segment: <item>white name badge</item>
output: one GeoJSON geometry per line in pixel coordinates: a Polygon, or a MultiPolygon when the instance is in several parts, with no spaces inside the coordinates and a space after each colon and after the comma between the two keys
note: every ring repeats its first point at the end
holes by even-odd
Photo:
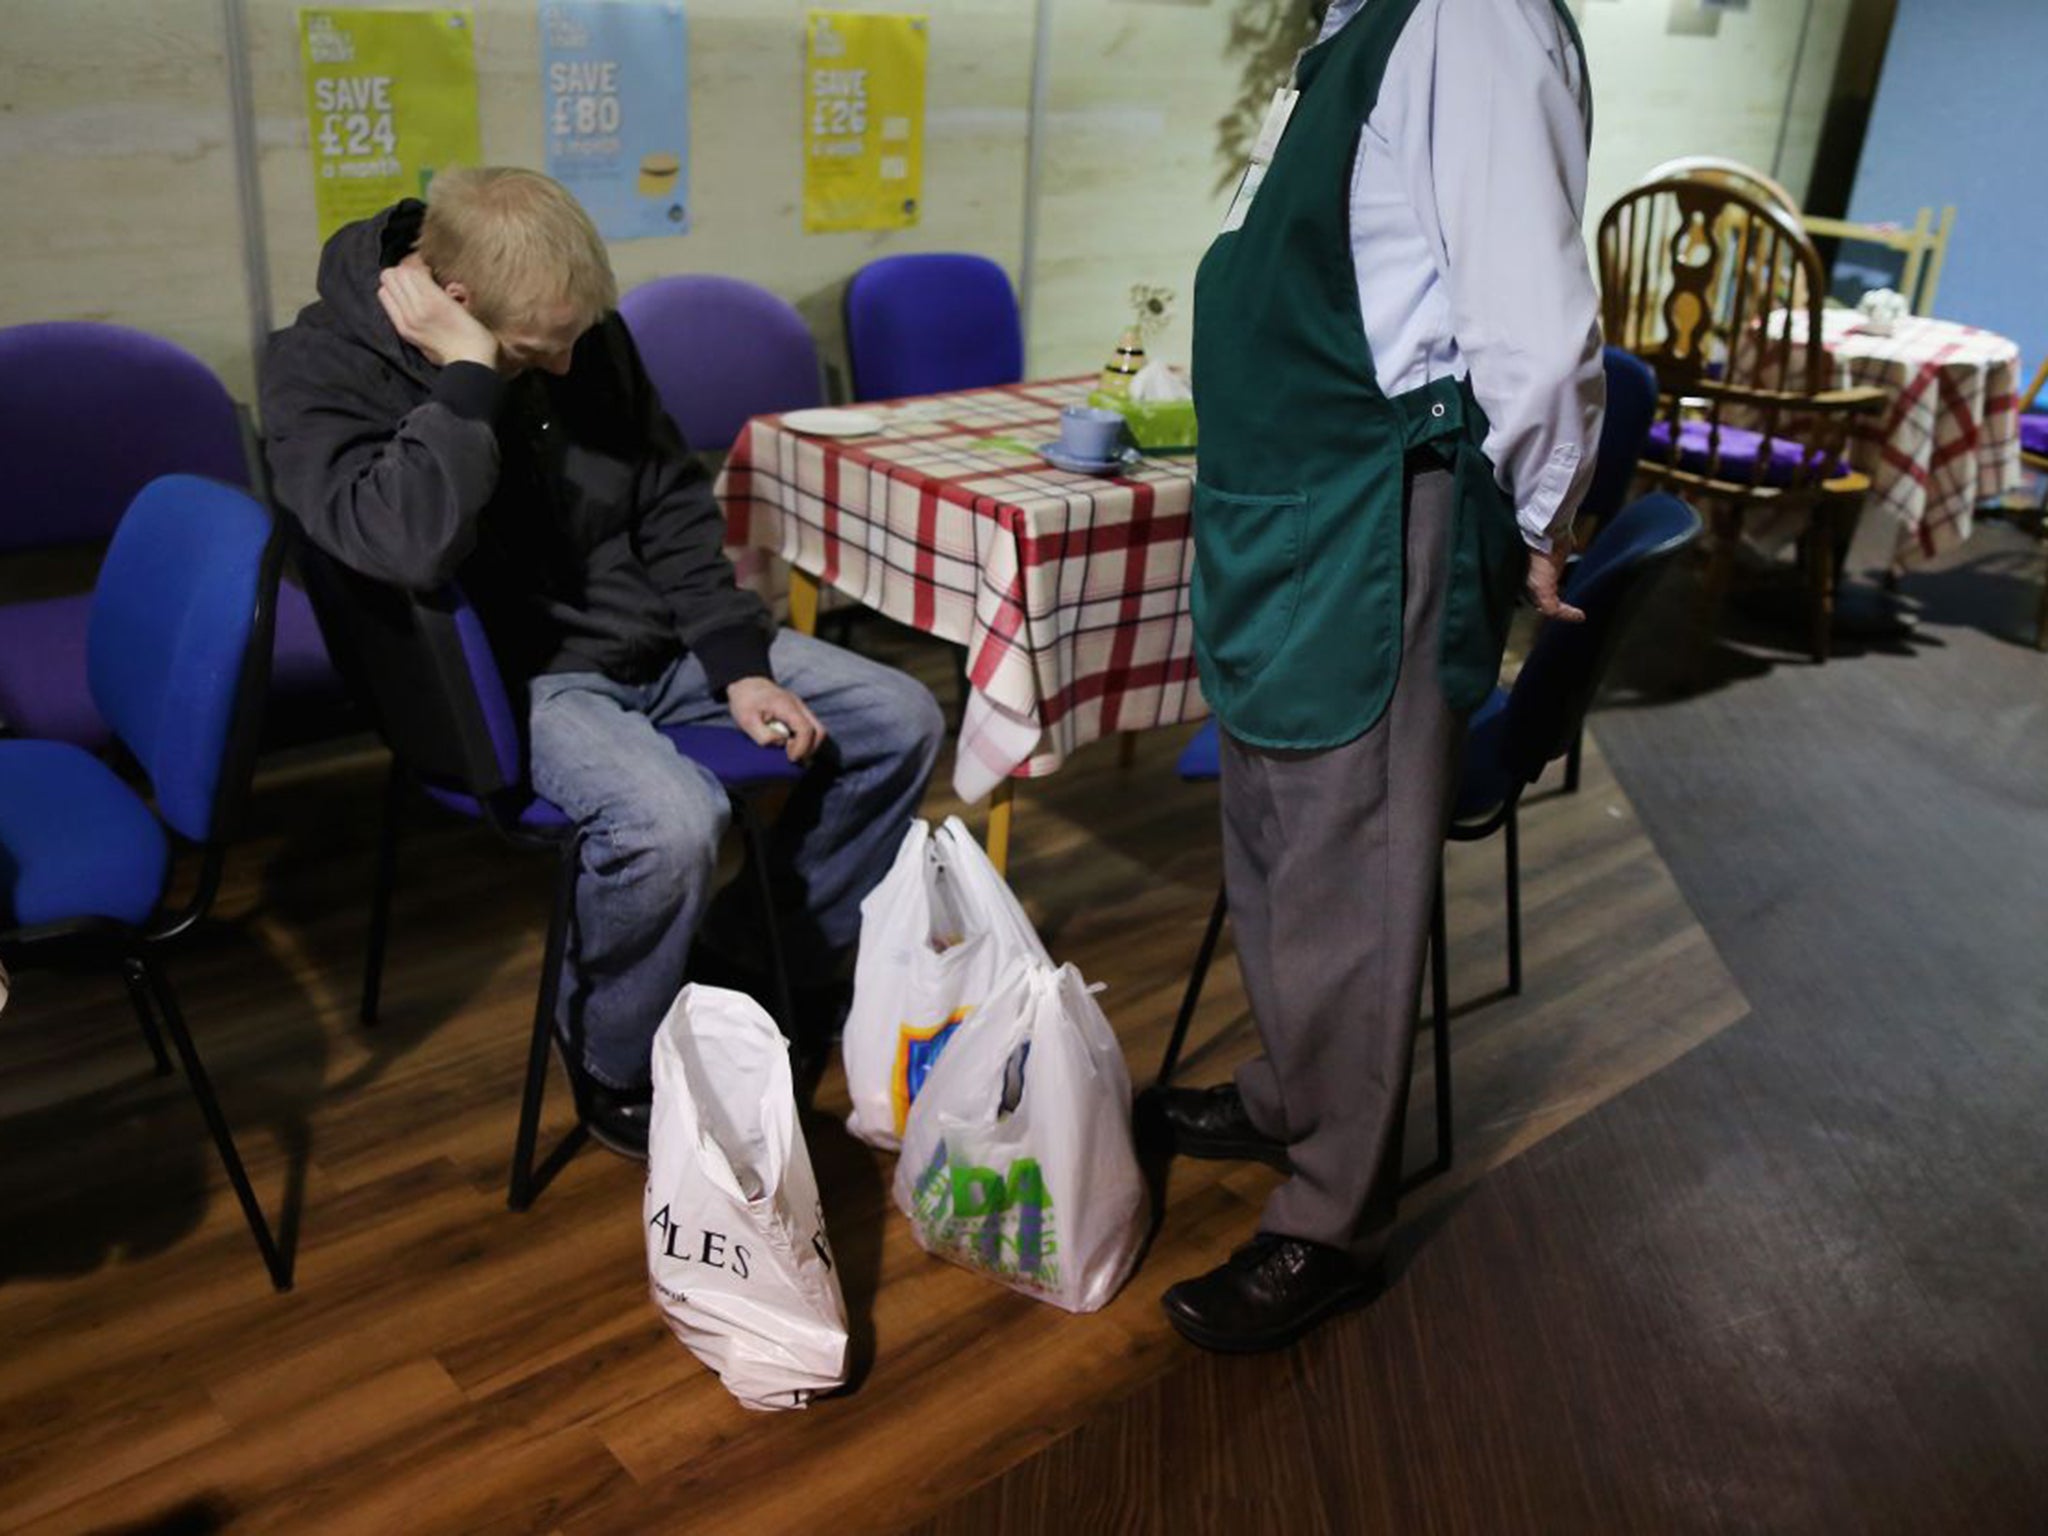
{"type": "Polygon", "coordinates": [[[1300,94],[1298,90],[1284,87],[1276,91],[1254,144],[1248,164],[1232,200],[1222,227],[1225,234],[1241,228],[1279,146],[1300,94]]]}

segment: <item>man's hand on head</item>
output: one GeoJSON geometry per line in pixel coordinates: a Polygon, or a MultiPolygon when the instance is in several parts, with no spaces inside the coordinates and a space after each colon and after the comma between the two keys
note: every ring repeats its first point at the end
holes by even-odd
{"type": "Polygon", "coordinates": [[[800,699],[766,677],[745,677],[731,684],[726,691],[730,712],[741,729],[756,743],[766,746],[783,745],[791,762],[805,762],[828,738],[825,730],[800,699]]]}
{"type": "Polygon", "coordinates": [[[436,367],[467,360],[496,370],[501,352],[494,334],[436,282],[423,261],[415,254],[380,273],[378,298],[399,337],[416,347],[436,367]]]}
{"type": "Polygon", "coordinates": [[[1571,623],[1585,622],[1584,611],[1563,602],[1560,595],[1564,575],[1571,552],[1570,540],[1565,537],[1554,537],[1549,552],[1531,550],[1527,578],[1527,586],[1533,604],[1544,617],[1571,623]]]}

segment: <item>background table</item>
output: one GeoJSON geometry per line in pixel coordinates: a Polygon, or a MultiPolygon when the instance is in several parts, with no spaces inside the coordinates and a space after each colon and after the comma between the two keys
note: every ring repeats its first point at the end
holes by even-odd
{"type": "MultiPolygon", "coordinates": [[[[718,483],[731,544],[775,551],[798,571],[903,624],[966,648],[970,692],[956,757],[954,788],[970,802],[993,792],[991,854],[1003,852],[1010,778],[1049,775],[1071,752],[1103,735],[1194,720],[1208,712],[1196,682],[1190,612],[1192,458],[1152,457],[1123,477],[1090,477],[1051,469],[1033,447],[1056,436],[1060,408],[1084,399],[1092,380],[1074,379],[928,397],[871,408],[885,423],[881,434],[843,439],[803,436],[767,416],[741,432],[718,483]]],[[[792,619],[801,625],[802,587],[792,592],[792,619]]]]}
{"type": "Polygon", "coordinates": [[[1836,367],[1836,387],[1864,385],[1887,389],[1893,400],[1885,412],[1859,423],[1851,461],[1873,481],[1867,504],[1897,524],[1894,569],[1935,556],[1967,539],[1977,503],[2008,494],[2020,485],[2018,425],[2019,352],[2016,343],[1995,334],[1932,318],[1906,317],[1885,337],[1863,331],[1864,317],[1851,309],[1825,313],[1823,342],[1836,367]]]}

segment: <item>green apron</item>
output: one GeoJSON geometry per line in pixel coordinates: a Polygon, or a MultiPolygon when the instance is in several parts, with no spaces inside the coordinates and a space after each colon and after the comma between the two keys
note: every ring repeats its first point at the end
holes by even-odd
{"type": "Polygon", "coordinates": [[[1219,235],[1200,265],[1195,286],[1193,369],[1200,432],[1193,524],[1195,649],[1203,691],[1224,729],[1253,746],[1320,750],[1353,741],[1378,722],[1394,689],[1402,654],[1405,483],[1411,465],[1453,471],[1455,512],[1439,667],[1448,705],[1464,715],[1495,689],[1513,603],[1526,578],[1527,552],[1512,506],[1482,448],[1488,425],[1465,380],[1443,379],[1391,399],[1380,391],[1360,309],[1349,218],[1354,160],[1391,52],[1419,0],[1368,0],[1357,17],[1300,57],[1295,110],[1240,229],[1219,235]]]}

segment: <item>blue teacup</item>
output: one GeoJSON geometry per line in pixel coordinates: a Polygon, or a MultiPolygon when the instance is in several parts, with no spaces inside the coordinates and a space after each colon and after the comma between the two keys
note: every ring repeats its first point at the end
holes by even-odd
{"type": "Polygon", "coordinates": [[[1113,460],[1122,453],[1125,424],[1123,416],[1113,410],[1077,405],[1066,407],[1061,413],[1059,446],[1064,453],[1076,459],[1099,463],[1113,460]]]}

